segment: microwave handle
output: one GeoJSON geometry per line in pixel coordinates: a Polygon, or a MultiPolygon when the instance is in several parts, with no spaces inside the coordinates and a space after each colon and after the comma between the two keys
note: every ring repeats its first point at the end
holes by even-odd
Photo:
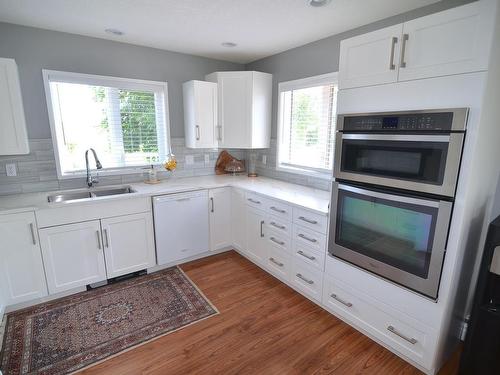
{"type": "Polygon", "coordinates": [[[382,193],[342,184],[338,184],[338,189],[348,191],[359,194],[382,199],[417,205],[431,207],[435,208],[439,208],[440,201],[431,200],[427,200],[397,195],[382,193]]]}
{"type": "Polygon", "coordinates": [[[417,135],[413,134],[409,135],[387,134],[342,134],[342,139],[355,140],[377,140],[400,141],[425,142],[429,142],[450,143],[450,135],[417,135]]]}

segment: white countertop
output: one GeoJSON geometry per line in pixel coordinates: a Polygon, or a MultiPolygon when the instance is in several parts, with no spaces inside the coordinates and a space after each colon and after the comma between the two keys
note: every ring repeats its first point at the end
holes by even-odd
{"type": "MultiPolygon", "coordinates": [[[[141,183],[126,184],[136,192],[127,194],[76,200],[49,204],[46,197],[59,191],[9,195],[0,197],[0,214],[5,214],[74,205],[92,204],[99,201],[126,199],[134,197],[151,196],[201,189],[207,189],[228,186],[239,188],[261,194],[315,211],[327,214],[330,197],[329,193],[325,191],[264,177],[251,178],[244,176],[230,176],[226,175],[220,176],[211,175],[205,176],[182,178],[169,178],[156,185],[141,183]]],[[[108,188],[112,186],[104,186],[100,189],[108,188]]]]}

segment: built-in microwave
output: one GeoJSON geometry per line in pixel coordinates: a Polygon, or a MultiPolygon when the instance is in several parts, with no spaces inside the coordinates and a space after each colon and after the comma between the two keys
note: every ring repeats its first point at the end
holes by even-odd
{"type": "Polygon", "coordinates": [[[337,121],[336,148],[334,174],[335,179],[351,181],[443,196],[454,197],[458,176],[468,112],[466,108],[392,112],[339,115],[337,121]]]}
{"type": "Polygon", "coordinates": [[[330,212],[329,245],[329,253],[334,256],[434,299],[437,298],[439,284],[452,208],[452,201],[430,198],[409,194],[391,192],[386,189],[369,188],[359,185],[333,182],[330,212]]]}

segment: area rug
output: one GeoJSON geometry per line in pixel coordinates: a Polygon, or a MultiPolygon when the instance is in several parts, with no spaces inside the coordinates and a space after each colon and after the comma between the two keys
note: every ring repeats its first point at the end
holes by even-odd
{"type": "Polygon", "coordinates": [[[42,375],[66,374],[81,369],[134,346],[141,344],[190,324],[218,313],[216,309],[179,268],[175,267],[158,272],[130,279],[124,281],[13,312],[8,314],[0,360],[0,367],[4,375],[33,374],[42,375]]]}

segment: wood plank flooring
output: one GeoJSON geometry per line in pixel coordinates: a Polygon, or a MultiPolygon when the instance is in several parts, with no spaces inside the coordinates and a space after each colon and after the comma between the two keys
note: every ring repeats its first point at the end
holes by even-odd
{"type": "MultiPolygon", "coordinates": [[[[119,355],[80,372],[80,374],[132,375],[189,374],[405,374],[422,374],[418,370],[384,348],[330,314],[236,253],[232,251],[185,264],[181,267],[219,310],[220,314],[177,331],[119,355]]],[[[441,370],[440,375],[456,374],[458,363],[458,354],[441,370]]]]}

